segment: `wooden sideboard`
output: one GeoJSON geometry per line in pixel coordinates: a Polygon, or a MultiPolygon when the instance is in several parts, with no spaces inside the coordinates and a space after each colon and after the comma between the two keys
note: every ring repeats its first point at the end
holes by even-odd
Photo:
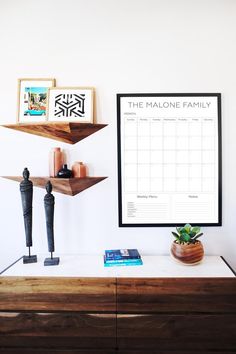
{"type": "Polygon", "coordinates": [[[133,278],[75,277],[26,277],[2,276],[0,280],[0,353],[9,354],[45,353],[72,354],[113,354],[117,353],[126,354],[192,354],[203,353],[232,354],[236,352],[236,277],[220,278],[133,278]]]}

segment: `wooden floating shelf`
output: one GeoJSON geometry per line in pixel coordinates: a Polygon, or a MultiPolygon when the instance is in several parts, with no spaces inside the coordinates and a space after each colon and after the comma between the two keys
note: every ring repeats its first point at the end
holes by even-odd
{"type": "MultiPolygon", "coordinates": [[[[52,184],[53,188],[53,191],[68,195],[73,196],[98,183],[107,178],[108,177],[96,177],[74,178],[68,178],[70,179],[62,178],[40,177],[29,177],[32,182],[34,186],[39,187],[45,189],[45,187],[46,183],[50,180],[52,184]]],[[[23,177],[19,176],[1,176],[4,178],[19,182],[23,181],[23,177]]]]}
{"type": "Polygon", "coordinates": [[[68,122],[55,123],[44,122],[38,123],[27,123],[11,124],[1,125],[4,127],[44,137],[60,141],[71,144],[74,144],[83,139],[103,128],[108,125],[104,124],[78,123],[68,122]]]}

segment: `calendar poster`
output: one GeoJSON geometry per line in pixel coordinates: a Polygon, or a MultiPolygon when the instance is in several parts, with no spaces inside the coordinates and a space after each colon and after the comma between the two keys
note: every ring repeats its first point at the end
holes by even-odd
{"type": "Polygon", "coordinates": [[[118,133],[118,172],[119,194],[119,226],[169,226],[186,224],[213,226],[221,225],[221,128],[221,94],[196,94],[117,94],[118,133]]]}

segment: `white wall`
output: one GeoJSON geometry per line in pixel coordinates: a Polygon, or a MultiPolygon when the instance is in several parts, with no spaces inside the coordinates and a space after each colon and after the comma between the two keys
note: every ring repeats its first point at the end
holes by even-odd
{"type": "MultiPolygon", "coordinates": [[[[110,177],[104,181],[74,197],[64,196],[55,192],[56,201],[55,230],[56,253],[85,253],[102,254],[106,248],[138,247],[143,254],[168,254],[172,238],[170,234],[171,228],[118,228],[116,132],[116,93],[153,92],[221,92],[223,109],[223,227],[204,227],[205,235],[202,239],[207,254],[221,254],[236,266],[236,157],[235,139],[236,95],[236,0],[66,0],[0,0],[0,33],[1,53],[0,77],[1,81],[0,112],[1,123],[15,123],[16,116],[17,79],[21,77],[56,77],[58,86],[78,86],[85,85],[97,87],[98,123],[109,123],[108,127],[75,145],[59,144],[63,148],[67,149],[71,161],[82,160],[90,166],[90,175],[110,177]]],[[[55,141],[6,129],[0,127],[0,175],[20,175],[24,167],[28,167],[32,175],[48,175],[48,155],[50,148],[58,145],[55,141]]],[[[0,179],[0,223],[1,227],[0,246],[1,259],[25,252],[23,223],[19,187],[16,182],[0,179]]],[[[34,193],[34,251],[38,253],[47,251],[43,202],[44,190],[35,188],[34,193]]]]}

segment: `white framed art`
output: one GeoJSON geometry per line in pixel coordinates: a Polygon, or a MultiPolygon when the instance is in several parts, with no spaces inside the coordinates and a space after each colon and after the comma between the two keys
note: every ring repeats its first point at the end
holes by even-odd
{"type": "Polygon", "coordinates": [[[56,79],[52,78],[22,78],[18,80],[18,106],[17,123],[43,122],[46,120],[47,108],[47,97],[49,88],[55,86],[56,79]]]}
{"type": "Polygon", "coordinates": [[[90,87],[53,87],[49,89],[48,96],[48,103],[47,120],[53,122],[74,122],[89,123],[93,123],[93,110],[94,88],[90,87]]]}

